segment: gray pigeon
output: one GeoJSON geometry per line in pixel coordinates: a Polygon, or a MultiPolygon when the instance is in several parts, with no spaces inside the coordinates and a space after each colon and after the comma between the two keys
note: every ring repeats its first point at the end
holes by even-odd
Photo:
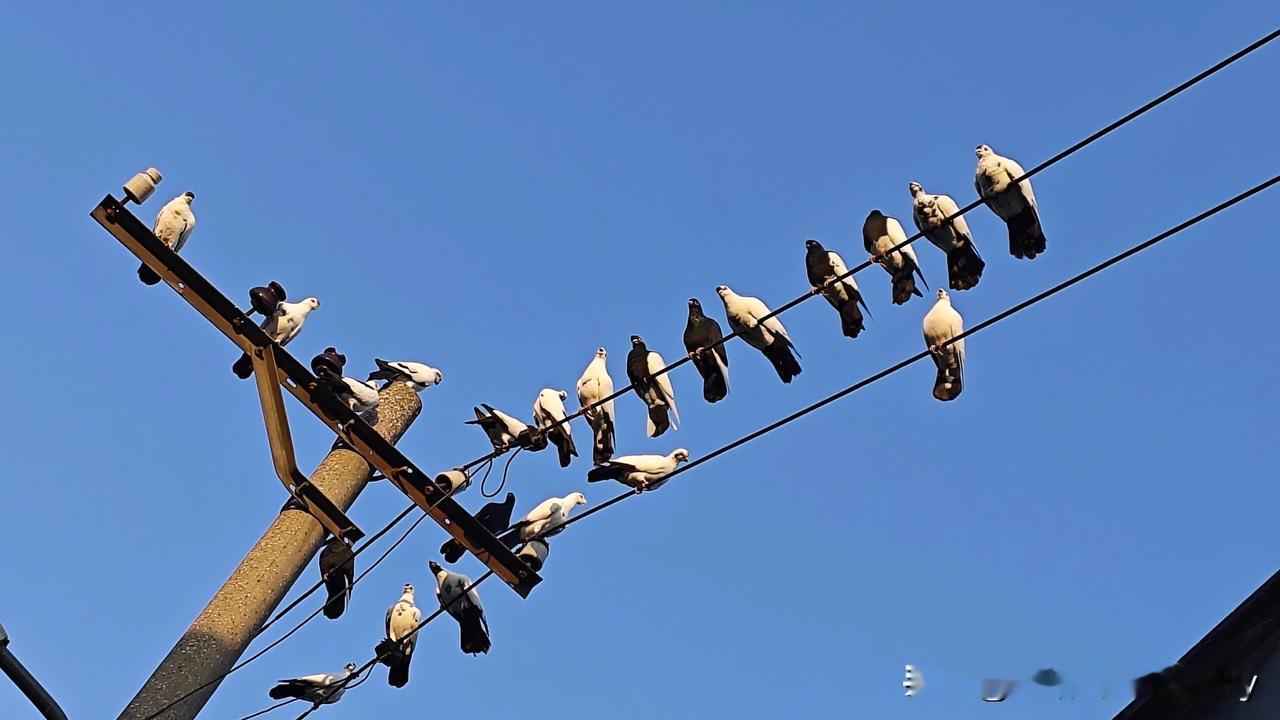
{"type": "Polygon", "coordinates": [[[298,678],[282,680],[269,691],[269,696],[273,699],[295,698],[318,704],[330,704],[338,701],[347,689],[347,680],[357,668],[356,663],[348,663],[343,670],[337,673],[322,673],[304,676],[298,678]]]}
{"type": "Polygon", "coordinates": [[[460,624],[460,645],[463,653],[475,655],[487,653],[491,647],[488,624],[477,591],[472,585],[472,580],[467,576],[444,569],[432,560],[428,565],[437,582],[437,596],[442,608],[460,624]]]}

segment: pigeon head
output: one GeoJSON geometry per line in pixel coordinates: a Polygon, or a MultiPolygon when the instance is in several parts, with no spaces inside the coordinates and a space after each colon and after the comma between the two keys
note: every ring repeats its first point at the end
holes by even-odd
{"type": "Polygon", "coordinates": [[[607,358],[607,352],[605,348],[599,347],[596,351],[596,357],[603,359],[607,358]]]}
{"type": "Polygon", "coordinates": [[[581,505],[585,505],[587,502],[585,496],[579,492],[575,492],[565,496],[565,501],[572,503],[572,506],[581,505]]]}
{"type": "Polygon", "coordinates": [[[992,154],[994,151],[989,146],[984,144],[979,144],[975,149],[975,155],[980,159],[992,154]]]}
{"type": "Polygon", "coordinates": [[[938,300],[949,299],[949,293],[945,289],[939,288],[936,293],[938,300]]]}
{"type": "Polygon", "coordinates": [[[190,191],[185,191],[182,196],[189,205],[195,198],[194,192],[190,191]]]}
{"type": "Polygon", "coordinates": [[[434,561],[429,561],[429,569],[433,576],[437,576],[445,571],[443,569],[439,564],[434,561]]]}
{"type": "Polygon", "coordinates": [[[357,669],[357,665],[353,662],[350,662],[346,664],[344,669],[348,672],[353,672],[357,669]]]}
{"type": "Polygon", "coordinates": [[[703,315],[703,309],[698,299],[694,298],[689,298],[688,304],[690,315],[697,317],[703,315]]]}
{"type": "Polygon", "coordinates": [[[557,393],[562,401],[567,399],[567,391],[562,390],[557,393]]]}
{"type": "Polygon", "coordinates": [[[823,249],[822,245],[818,241],[814,239],[808,239],[805,243],[806,248],[810,250],[819,250],[823,249]]]}
{"type": "Polygon", "coordinates": [[[300,308],[303,312],[308,313],[319,308],[320,304],[317,298],[312,297],[308,297],[298,304],[303,307],[300,308]]]}
{"type": "Polygon", "coordinates": [[[689,451],[683,448],[678,448],[671,453],[671,457],[678,463],[688,462],[690,455],[689,451]]]}
{"type": "Polygon", "coordinates": [[[909,191],[913,197],[919,193],[923,192],[923,188],[921,184],[917,182],[913,181],[909,183],[909,191]]]}
{"type": "Polygon", "coordinates": [[[878,209],[873,209],[868,213],[868,218],[872,218],[883,217],[883,213],[878,209]]]}
{"type": "Polygon", "coordinates": [[[443,380],[443,376],[440,370],[436,369],[434,372],[435,384],[440,384],[443,380]]]}
{"type": "Polygon", "coordinates": [[[410,583],[406,583],[403,588],[403,594],[407,595],[412,596],[414,592],[414,586],[410,583]]]}
{"type": "Polygon", "coordinates": [[[644,342],[643,338],[637,335],[632,335],[630,339],[633,346],[638,347],[644,346],[644,342]]]}
{"type": "Polygon", "coordinates": [[[725,285],[720,285],[715,288],[716,293],[723,298],[727,296],[731,291],[729,287],[725,285]]]}

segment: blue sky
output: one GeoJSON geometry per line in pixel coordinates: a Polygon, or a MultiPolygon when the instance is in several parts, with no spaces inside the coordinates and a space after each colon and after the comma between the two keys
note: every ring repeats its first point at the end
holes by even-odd
{"type": "MultiPolygon", "coordinates": [[[[269,278],[323,303],[292,348],[302,359],[333,343],[360,369],[375,356],[426,360],[447,375],[400,446],[427,469],[457,465],[485,452],[483,435],[462,423],[478,401],[526,414],[540,387],[571,388],[599,344],[610,349],[615,380],[633,332],[671,359],[678,356],[688,296],[722,317],[713,289],[722,282],[778,305],[805,289],[803,240],[813,236],[857,263],[861,220],[873,206],[907,219],[909,179],[970,201],[974,146],[983,141],[1031,166],[1278,25],[1274,3],[910,3],[668,4],[650,8],[558,3],[488,5],[405,3],[365,6],[307,3],[27,5],[0,25],[9,109],[0,118],[9,164],[0,189],[10,199],[0,300],[8,310],[6,480],[0,487],[11,552],[0,575],[0,616],[21,656],[75,718],[115,716],[281,506],[253,389],[228,371],[237,351],[167,289],[140,286],[132,257],[86,216],[100,197],[149,164],[167,174],[144,219],[175,193],[195,189],[199,226],[183,255],[233,298],[269,278]]],[[[931,399],[932,370],[923,363],[575,527],[556,542],[541,587],[525,602],[496,582],[482,586],[495,644],[488,657],[460,656],[452,623],[426,629],[409,687],[396,692],[380,676],[313,718],[359,718],[428,711],[444,698],[481,716],[567,717],[1108,717],[1126,702],[1128,679],[1170,663],[1275,570],[1277,384],[1270,277],[1280,265],[1275,189],[970,340],[965,395],[949,405],[931,399]],[[1025,685],[1002,707],[976,700],[982,676],[1026,677],[1050,664],[1081,689],[1074,703],[1025,685]],[[933,684],[919,700],[901,698],[901,665],[922,665],[933,684]]],[[[1277,172],[1280,46],[1269,47],[1035,179],[1050,250],[1031,264],[1007,256],[1002,224],[983,208],[968,217],[989,266],[980,286],[953,299],[972,324],[1277,172]]],[[[639,400],[620,400],[620,452],[708,451],[919,350],[924,301],[891,306],[887,276],[876,267],[859,276],[875,319],[856,341],[841,338],[835,312],[816,300],[783,316],[803,357],[804,375],[784,387],[760,355],[734,343],[730,398],[708,407],[690,367],[672,374],[686,425],[668,437],[646,440],[639,400]]],[[[266,706],[273,680],[367,659],[402,583],[431,584],[426,568],[444,534],[428,523],[362,585],[341,622],[320,621],[222,685],[205,715],[232,719],[266,706]]],[[[585,482],[584,460],[563,472],[546,453],[516,459],[510,480],[521,507],[580,488],[594,504],[617,491],[585,482]]],[[[369,532],[406,504],[386,484],[369,488],[351,514],[369,532]]],[[[312,468],[332,440],[317,421],[293,411],[299,462],[312,468]]],[[[34,716],[14,689],[0,682],[5,717],[34,716]]],[[[941,253],[917,246],[931,286],[944,282],[941,253]]]]}

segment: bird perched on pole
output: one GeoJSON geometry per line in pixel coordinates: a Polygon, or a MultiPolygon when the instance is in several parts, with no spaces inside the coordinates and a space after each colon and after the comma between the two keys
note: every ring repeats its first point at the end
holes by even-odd
{"type": "Polygon", "coordinates": [[[627,357],[627,373],[637,395],[644,401],[648,408],[648,416],[646,430],[648,437],[658,437],[669,429],[678,429],[679,417],[675,402],[674,392],[668,373],[656,374],[665,367],[666,363],[658,353],[648,349],[643,339],[637,335],[631,336],[632,348],[627,357]]]}
{"type": "MultiPolygon", "coordinates": [[[[155,236],[174,252],[179,252],[188,240],[196,224],[196,219],[190,206],[196,195],[192,191],[186,191],[165,204],[157,214],[153,229],[155,236]]],[[[163,279],[144,263],[138,269],[138,277],[145,285],[155,285],[163,279]]]]}
{"type": "MultiPolygon", "coordinates": [[[[503,502],[490,502],[483,506],[475,515],[476,520],[489,532],[496,535],[509,527],[514,504],[516,499],[514,493],[508,492],[503,502]]],[[[451,563],[457,562],[465,554],[465,547],[455,539],[451,538],[441,546],[440,552],[446,562],[451,563]]]]}
{"type": "Polygon", "coordinates": [[[723,302],[730,327],[750,345],[763,353],[773,366],[783,382],[788,383],[802,372],[797,358],[798,353],[793,353],[794,347],[785,328],[777,317],[762,318],[770,314],[769,308],[758,298],[739,295],[727,286],[721,285],[715,289],[723,302]]]}
{"type": "Polygon", "coordinates": [[[572,439],[572,427],[565,419],[567,415],[563,402],[567,397],[566,391],[543,388],[535,400],[533,407],[533,418],[535,423],[549,441],[557,447],[560,467],[568,467],[572,457],[579,455],[572,439]]]}
{"type": "Polygon", "coordinates": [[[281,680],[269,692],[269,696],[273,699],[295,698],[311,702],[317,705],[336,703],[346,690],[348,680],[357,668],[356,663],[349,663],[339,673],[320,673],[292,679],[281,680]]]}
{"type": "Polygon", "coordinates": [[[1036,199],[1029,179],[1020,180],[1015,187],[1014,181],[1026,174],[1023,168],[1014,160],[998,155],[988,146],[984,144],[975,149],[978,162],[975,174],[975,187],[985,204],[1006,223],[1009,235],[1010,253],[1016,258],[1032,259],[1046,250],[1046,240],[1040,223],[1036,199]]]}
{"type": "Polygon", "coordinates": [[[546,538],[558,533],[560,527],[567,521],[572,509],[578,505],[585,505],[587,501],[582,493],[574,492],[562,498],[553,497],[543,501],[499,538],[510,548],[535,538],[546,538]]]}
{"type": "Polygon", "coordinates": [[[376,358],[375,363],[379,369],[369,374],[368,380],[384,380],[389,383],[403,381],[416,391],[420,392],[429,387],[440,384],[443,379],[441,371],[422,363],[406,361],[386,361],[376,358]]]}
{"type": "Polygon", "coordinates": [[[899,220],[873,209],[866,218],[862,229],[864,246],[872,261],[881,265],[892,277],[892,299],[894,304],[904,304],[913,296],[924,297],[914,282],[916,275],[927,290],[929,285],[925,282],[913,245],[906,244],[907,236],[899,220]],[[891,249],[900,246],[896,251],[891,249]]]}
{"type": "Polygon", "coordinates": [[[965,358],[965,340],[961,339],[948,345],[943,345],[964,332],[963,320],[960,314],[952,307],[949,294],[944,289],[938,289],[936,303],[924,317],[922,328],[926,345],[935,362],[937,373],[933,394],[940,402],[953,400],[960,395],[963,388],[963,378],[965,358]]]}
{"type": "Polygon", "coordinates": [[[926,238],[947,255],[949,287],[954,290],[966,290],[978,285],[985,264],[974,246],[972,235],[963,216],[959,214],[959,208],[953,199],[945,195],[930,195],[918,182],[910,182],[909,187],[913,200],[913,219],[917,227],[926,238]]]}
{"type": "Polygon", "coordinates": [[[410,665],[417,638],[416,631],[421,620],[421,611],[414,605],[414,585],[405,583],[401,598],[386,612],[386,639],[380,642],[375,650],[381,662],[389,667],[388,682],[392,687],[403,687],[408,683],[410,665]]]}
{"type": "Polygon", "coordinates": [[[728,366],[727,351],[724,345],[722,329],[716,321],[706,316],[698,299],[690,298],[688,302],[688,318],[683,337],[685,347],[693,363],[704,380],[704,400],[714,404],[728,395],[728,366]]]}
{"type": "Polygon", "coordinates": [[[323,547],[318,558],[318,565],[327,593],[327,598],[323,612],[328,619],[337,619],[343,614],[350,599],[354,581],[355,557],[351,546],[341,539],[332,537],[323,547]]]}
{"type": "Polygon", "coordinates": [[[653,490],[661,486],[676,469],[679,464],[689,460],[689,451],[679,448],[667,455],[642,455],[617,457],[593,468],[588,472],[587,481],[594,482],[612,479],[639,491],[653,490]]]}
{"type": "Polygon", "coordinates": [[[839,314],[843,334],[849,338],[856,338],[864,328],[864,318],[858,304],[867,309],[854,277],[848,271],[840,255],[823,247],[819,241],[810,238],[806,243],[806,270],[813,294],[821,294],[839,314]]]}
{"type": "Polygon", "coordinates": [[[614,386],[606,367],[607,351],[600,347],[578,381],[576,387],[580,407],[585,408],[584,416],[593,431],[593,462],[599,463],[611,457],[614,451],[616,422],[613,399],[602,403],[600,401],[614,393],[614,386]]]}
{"type": "Polygon", "coordinates": [[[437,582],[437,596],[442,608],[460,624],[460,645],[463,653],[475,655],[487,653],[491,647],[488,624],[477,591],[472,586],[472,580],[467,576],[444,569],[432,560],[429,567],[437,582]]]}
{"type": "MultiPolygon", "coordinates": [[[[317,298],[309,297],[297,303],[281,302],[276,308],[273,314],[263,320],[260,326],[273,341],[283,347],[289,344],[300,332],[309,314],[320,306],[317,298]]],[[[244,354],[233,366],[233,371],[240,379],[247,379],[253,374],[253,365],[249,354],[244,354]]]]}

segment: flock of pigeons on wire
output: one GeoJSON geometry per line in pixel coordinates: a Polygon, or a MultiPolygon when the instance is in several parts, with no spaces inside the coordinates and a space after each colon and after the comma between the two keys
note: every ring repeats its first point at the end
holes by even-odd
{"type": "MultiPolygon", "coordinates": [[[[600,347],[576,384],[577,398],[593,434],[592,466],[587,481],[616,480],[638,492],[655,489],[690,456],[683,447],[664,455],[615,456],[614,384],[606,368],[607,351],[600,347]]],[[[980,144],[974,184],[981,198],[1007,225],[1010,252],[1015,258],[1033,259],[1047,248],[1032,187],[1019,164],[980,144]]],[[[554,444],[562,468],[578,456],[565,406],[568,392],[547,388],[540,391],[533,405],[533,426],[485,403],[474,409],[474,424],[483,429],[497,454],[515,448],[536,452],[554,444]]],[[[964,217],[952,197],[927,193],[921,184],[911,181],[912,219],[923,236],[946,254],[949,287],[957,292],[977,287],[985,267],[964,217]]],[[[543,501],[518,522],[511,525],[515,494],[484,506],[475,518],[538,569],[547,552],[546,538],[561,529],[575,506],[587,504],[582,492],[543,501]]],[[[716,288],[731,330],[766,357],[785,384],[802,372],[795,346],[779,318],[764,302],[721,285],[716,288]]],[[[442,372],[419,362],[374,360],[378,369],[364,380],[340,375],[344,360],[331,348],[311,363],[316,373],[355,413],[372,412],[380,401],[378,382],[403,382],[419,392],[443,381],[442,372]]],[[[929,289],[916,255],[899,220],[873,209],[862,227],[865,250],[891,277],[892,303],[900,305],[922,295],[916,280],[929,289]]],[[[805,267],[812,294],[821,294],[838,313],[843,334],[854,339],[863,331],[866,302],[842,257],[814,240],[806,241],[805,267]]],[[[956,399],[962,392],[965,358],[964,341],[948,342],[963,332],[963,319],[952,306],[947,290],[938,289],[936,302],[923,318],[923,337],[937,367],[933,396],[942,402],[956,399]]],[[[633,335],[625,371],[636,393],[647,405],[646,434],[652,439],[678,427],[679,414],[664,358],[633,335]]],[[[688,300],[688,319],[683,338],[688,357],[703,377],[703,399],[712,404],[727,397],[729,361],[721,327],[695,298],[688,300]]],[[[438,602],[460,625],[463,653],[486,654],[491,646],[487,619],[470,578],[431,562],[438,602]]],[[[378,660],[389,667],[388,682],[398,688],[406,684],[421,615],[411,583],[386,613],[386,638],[377,645],[378,660]]],[[[260,326],[281,347],[296,339],[310,313],[320,307],[316,297],[287,303],[284,289],[274,282],[250,291],[253,309],[265,317],[260,326]]],[[[323,613],[332,619],[343,615],[355,575],[353,550],[335,537],[320,551],[319,566],[328,594],[323,613]]],[[[342,671],[284,680],[269,692],[272,698],[298,698],[320,704],[338,701],[357,666],[350,664],[342,671]]],[[[196,226],[189,191],[162,206],[154,226],[155,235],[175,252],[181,250],[196,226]]],[[[446,563],[457,562],[465,549],[452,539],[439,549],[446,563]]],[[[246,380],[253,372],[252,360],[245,354],[232,367],[237,376],[246,380]]],[[[161,278],[144,265],[138,271],[142,282],[154,286],[161,278]]]]}

